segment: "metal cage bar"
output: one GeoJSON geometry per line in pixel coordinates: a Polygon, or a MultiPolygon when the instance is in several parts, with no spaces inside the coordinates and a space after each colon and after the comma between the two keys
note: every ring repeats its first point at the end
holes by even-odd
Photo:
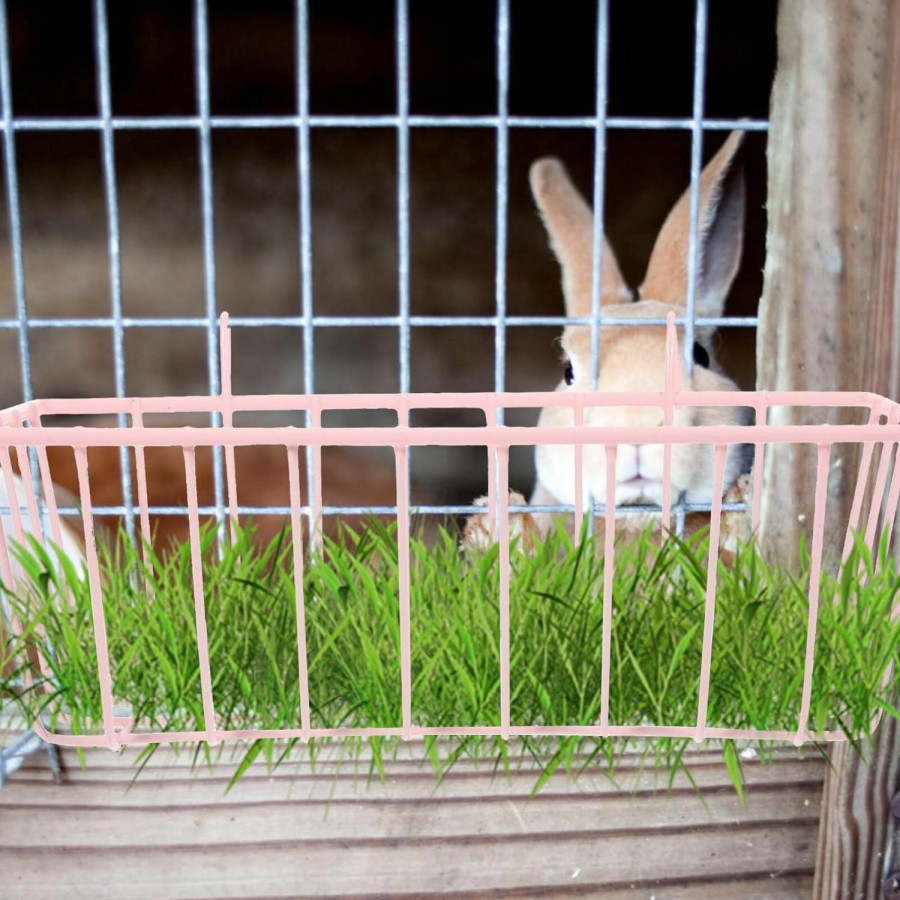
{"type": "Polygon", "coordinates": [[[3,151],[12,262],[16,317],[11,326],[18,329],[18,338],[23,399],[27,402],[33,398],[29,333],[30,324],[27,304],[23,252],[18,176],[16,156],[9,49],[8,20],[5,0],[0,0],[0,103],[2,103],[3,151]]]}
{"type": "MultiPolygon", "coordinates": [[[[298,214],[300,263],[300,301],[302,316],[298,323],[302,329],[303,355],[303,389],[305,394],[312,395],[315,390],[315,325],[313,291],[312,219],[311,208],[311,158],[309,92],[309,46],[308,0],[297,0],[295,9],[296,79],[297,116],[295,124],[297,139],[298,214]]],[[[321,506],[321,449],[306,447],[307,490],[309,501],[309,533],[314,543],[319,543],[318,510],[321,506]]],[[[308,427],[317,424],[312,412],[307,411],[304,418],[308,427]]]]}
{"type": "MultiPolygon", "coordinates": [[[[296,129],[306,124],[314,128],[396,128],[399,120],[397,114],[363,115],[211,115],[208,122],[211,129],[296,129]]],[[[90,131],[103,129],[102,119],[90,116],[21,117],[0,123],[0,130],[7,132],[50,131],[90,131]]],[[[115,131],[197,130],[203,121],[199,116],[149,116],[114,116],[111,123],[115,131]]],[[[410,114],[408,122],[410,128],[477,128],[496,129],[500,120],[498,115],[432,115],[410,114]]],[[[693,117],[637,117],[617,116],[606,118],[606,128],[624,130],[693,130],[695,121],[693,117]]],[[[529,116],[509,115],[505,121],[508,128],[538,128],[545,127],[594,130],[596,126],[596,116],[529,116]]],[[[763,132],[768,130],[768,120],[736,118],[702,118],[703,131],[726,131],[737,130],[763,132]]]]}
{"type": "MultiPolygon", "coordinates": [[[[506,297],[506,274],[509,146],[508,141],[508,115],[510,68],[510,0],[497,0],[496,59],[497,91],[495,209],[495,298],[496,320],[494,340],[495,357],[494,378],[494,390],[499,393],[505,389],[507,308],[506,297]]],[[[502,425],[504,413],[502,409],[498,411],[498,423],[502,425]]]]}
{"type": "MultiPolygon", "coordinates": [[[[206,0],[195,0],[194,10],[195,66],[195,96],[198,112],[198,149],[200,173],[202,234],[204,267],[204,295],[206,315],[207,372],[210,395],[214,395],[220,391],[217,331],[217,304],[214,223],[213,174],[209,74],[208,17],[206,0]]],[[[214,496],[219,522],[224,520],[224,495],[223,462],[221,449],[214,447],[213,462],[214,496]]],[[[221,417],[214,411],[211,422],[215,426],[221,424],[221,417]]]]}
{"type": "MultiPolygon", "coordinates": [[[[94,7],[95,61],[97,75],[98,105],[102,122],[101,139],[102,166],[107,217],[109,266],[110,282],[115,393],[119,397],[125,397],[126,390],[122,289],[119,216],[112,110],[108,23],[105,0],[95,0],[94,7]]],[[[126,447],[120,450],[121,481],[124,505],[129,508],[133,506],[133,496],[130,461],[126,447]]],[[[134,512],[126,513],[125,522],[129,539],[135,539],[134,512]]],[[[120,428],[126,425],[126,415],[120,412],[118,421],[120,428]]]]}

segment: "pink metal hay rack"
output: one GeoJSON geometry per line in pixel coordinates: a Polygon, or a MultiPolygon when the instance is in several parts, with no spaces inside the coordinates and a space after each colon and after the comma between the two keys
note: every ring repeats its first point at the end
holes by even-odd
{"type": "MultiPolygon", "coordinates": [[[[21,472],[27,472],[29,448],[36,453],[50,533],[44,536],[38,511],[41,501],[28,477],[24,482],[33,537],[61,545],[63,526],[50,481],[47,446],[71,447],[77,464],[85,559],[89,576],[102,706],[102,734],[51,733],[40,720],[32,727],[45,740],[58,745],[119,747],[160,742],[277,738],[455,735],[559,735],[762,739],[795,742],[846,739],[844,732],[811,733],[808,726],[830,456],[833,443],[854,442],[863,445],[843,555],[849,552],[852,531],[860,527],[866,492],[872,497],[864,537],[872,549],[878,532],[892,530],[900,496],[900,467],[894,460],[900,440],[900,404],[871,393],[732,392],[684,392],[679,385],[674,314],[667,320],[667,382],[663,393],[575,394],[562,392],[233,396],[231,389],[231,349],[227,313],[220,320],[222,387],[221,396],[33,401],[0,412],[0,464],[9,497],[15,497],[10,451],[15,450],[21,472]],[[510,447],[546,444],[575,446],[575,496],[581,496],[584,445],[604,445],[610,474],[615,472],[615,449],[622,444],[664,444],[666,472],[670,471],[672,446],[705,443],[715,447],[714,482],[697,721],[695,726],[623,725],[609,722],[609,696],[614,528],[605,528],[600,718],[593,726],[522,726],[510,721],[509,534],[508,464],[510,447]],[[392,447],[395,459],[398,538],[402,728],[316,728],[311,724],[305,639],[299,450],[313,448],[309,521],[317,527],[322,507],[321,447],[392,447]],[[763,454],[770,443],[807,444],[817,448],[807,640],[799,721],[795,731],[740,730],[708,726],[707,719],[725,459],[729,445],[750,443],[756,450],[750,518],[754,532],[760,517],[763,454]],[[180,446],[184,457],[197,638],[204,718],[203,730],[148,732],[135,727],[131,717],[116,715],[88,470],[87,448],[103,446],[134,449],[141,535],[151,540],[145,448],[180,446]],[[300,695],[300,729],[228,730],[217,728],[205,615],[195,458],[197,448],[224,446],[229,517],[234,524],[239,513],[234,449],[253,445],[282,446],[287,454],[294,552],[300,695]],[[488,516],[498,535],[500,575],[500,726],[422,728],[412,721],[410,647],[410,500],[406,472],[410,448],[425,446],[485,446],[490,460],[488,516]],[[856,425],[769,425],[766,413],[773,407],[861,408],[869,413],[867,423],[856,425]],[[653,428],[591,427],[582,424],[586,408],[601,406],[651,406],[663,409],[665,424],[653,428]],[[672,424],[676,408],[730,406],[753,408],[757,417],[754,425],[685,427],[672,424]],[[497,424],[503,408],[539,408],[553,405],[573,408],[575,428],[517,427],[497,424]],[[413,409],[481,409],[487,424],[475,427],[409,427],[413,409]],[[322,427],[322,413],[331,410],[390,410],[398,417],[394,427],[322,427]],[[156,413],[216,413],[222,414],[223,427],[147,426],[144,416],[156,413]],[[235,413],[306,412],[308,426],[235,426],[235,413]],[[45,425],[44,418],[124,413],[132,423],[124,428],[45,425]]],[[[15,578],[3,523],[0,519],[0,573],[9,585],[15,578]]],[[[15,541],[25,543],[23,515],[13,502],[10,512],[15,541]]],[[[615,508],[615,478],[606,478],[606,509],[615,508]]],[[[662,503],[662,523],[669,523],[673,505],[667,488],[662,503]]],[[[584,512],[575,509],[577,527],[584,512]]]]}

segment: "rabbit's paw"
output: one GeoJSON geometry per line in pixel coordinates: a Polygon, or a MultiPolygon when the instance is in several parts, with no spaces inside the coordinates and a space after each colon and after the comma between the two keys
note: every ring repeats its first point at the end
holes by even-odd
{"type": "Polygon", "coordinates": [[[723,497],[724,503],[743,503],[747,506],[745,510],[723,512],[721,518],[721,527],[719,545],[726,562],[736,553],[739,546],[751,542],[752,538],[751,521],[752,489],[750,473],[746,473],[739,476],[723,497]]]}
{"type": "MultiPolygon", "coordinates": [[[[496,542],[493,534],[489,514],[476,513],[468,517],[463,528],[459,548],[464,552],[484,552],[496,542]]],[[[538,533],[533,516],[529,513],[509,513],[509,535],[511,540],[517,539],[516,545],[520,551],[533,555],[535,540],[538,533]]],[[[526,505],[527,501],[520,493],[510,490],[509,495],[509,506],[526,505]]],[[[474,505],[487,507],[489,500],[485,495],[473,501],[474,505]]]]}

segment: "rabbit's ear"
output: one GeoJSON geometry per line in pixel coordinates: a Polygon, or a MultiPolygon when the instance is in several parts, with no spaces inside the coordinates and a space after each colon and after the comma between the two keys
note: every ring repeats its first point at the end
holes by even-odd
{"type": "MultiPolygon", "coordinates": [[[[700,315],[716,316],[721,314],[730,287],[739,267],[742,253],[745,201],[745,189],[742,168],[734,161],[743,139],[743,132],[734,131],[701,173],[699,189],[698,256],[697,310],[700,315]]],[[[690,205],[690,192],[688,188],[668,215],[656,241],[641,290],[642,298],[658,300],[680,306],[686,303],[690,205]]]]}
{"type": "MultiPolygon", "coordinates": [[[[551,241],[551,245],[562,267],[563,285],[567,315],[572,316],[590,315],[592,303],[593,215],[589,207],[572,183],[562,163],[553,157],[536,160],[530,171],[530,181],[533,194],[551,241]]],[[[601,304],[605,305],[629,302],[633,297],[622,277],[615,255],[604,235],[601,278],[601,304]]]]}

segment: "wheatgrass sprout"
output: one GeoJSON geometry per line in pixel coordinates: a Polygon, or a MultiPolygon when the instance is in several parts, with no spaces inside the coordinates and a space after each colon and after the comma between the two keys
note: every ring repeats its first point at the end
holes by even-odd
{"type": "MultiPolygon", "coordinates": [[[[399,580],[396,526],[373,520],[357,531],[346,527],[305,560],[303,582],[310,713],[313,727],[399,727],[402,723],[399,580]]],[[[293,559],[288,531],[260,548],[249,524],[219,551],[214,522],[200,533],[214,707],[220,728],[300,729],[301,706],[293,559]]],[[[613,571],[609,719],[614,724],[696,725],[700,680],[708,541],[704,534],[658,543],[647,534],[617,546],[613,571]]],[[[592,726],[600,717],[604,557],[594,538],[574,541],[561,527],[537,543],[534,554],[510,552],[510,715],[515,725],[592,726]]],[[[410,542],[412,721],[417,727],[500,727],[499,547],[461,557],[452,527],[427,543],[415,534],[410,542]]],[[[131,708],[137,729],[180,731],[204,728],[189,546],[158,555],[121,535],[100,557],[115,702],[131,708]]],[[[808,606],[809,558],[802,546],[800,570],[791,573],[744,546],[729,567],[719,564],[708,710],[709,726],[762,730],[796,730],[800,711],[808,606]]],[[[809,726],[816,731],[843,729],[861,751],[879,713],[900,714],[890,703],[898,688],[900,621],[896,616],[900,579],[884,542],[873,555],[858,539],[845,566],[822,574],[809,726]]],[[[7,599],[24,630],[3,646],[3,690],[28,720],[40,716],[49,727],[96,734],[101,716],[90,597],[85,575],[33,544],[16,550],[27,577],[7,599]],[[13,659],[34,659],[38,651],[48,660],[51,677],[22,684],[21,669],[6,665],[13,659]]],[[[423,741],[422,753],[441,775],[461,756],[493,760],[506,770],[525,758],[538,760],[543,769],[536,791],[558,767],[573,773],[600,764],[611,774],[625,751],[637,749],[673,778],[690,742],[676,738],[651,741],[553,736],[504,741],[497,736],[423,741]]],[[[272,767],[288,757],[297,742],[258,741],[240,746],[232,784],[261,753],[272,767]]],[[[374,773],[398,741],[376,738],[342,742],[346,754],[357,757],[367,745],[374,773]]],[[[722,751],[738,790],[741,784],[739,754],[727,740],[722,751]]],[[[204,744],[194,754],[212,759],[204,744]]]]}

